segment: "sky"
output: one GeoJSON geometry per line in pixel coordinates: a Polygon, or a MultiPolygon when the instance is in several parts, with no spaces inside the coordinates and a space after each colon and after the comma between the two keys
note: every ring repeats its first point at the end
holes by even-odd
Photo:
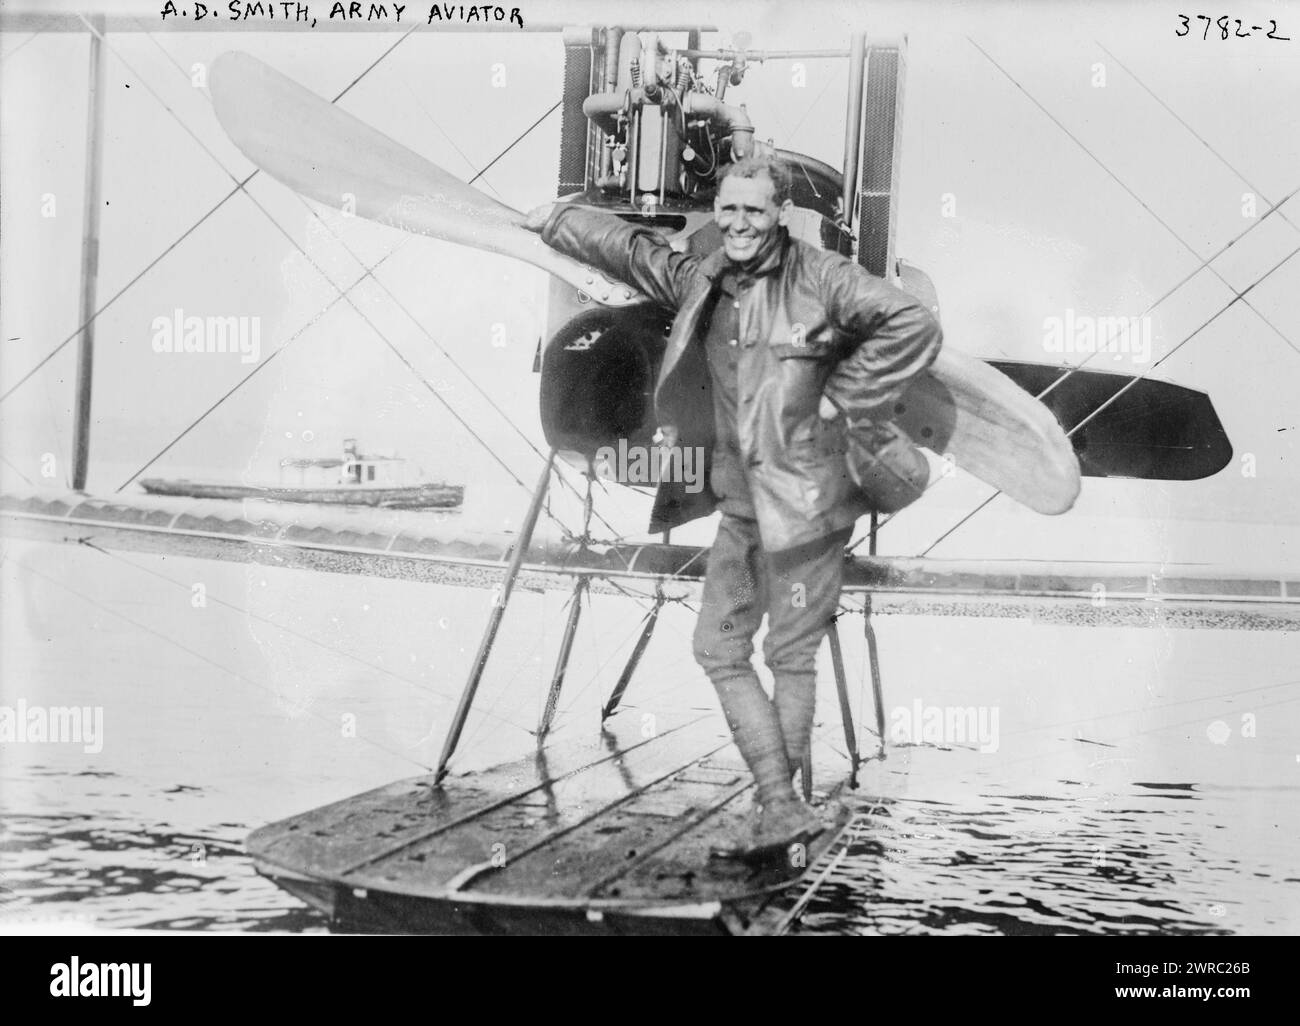
{"type": "MultiPolygon", "coordinates": [[[[1300,204],[1300,38],[1300,6],[1254,2],[1240,9],[1247,29],[1274,17],[1285,40],[1227,38],[1195,21],[1183,37],[1174,4],[726,4],[630,4],[522,3],[527,27],[627,20],[713,24],[706,46],[748,31],[753,48],[845,48],[852,28],[909,37],[898,253],[935,280],[948,344],[974,355],[1061,362],[1043,346],[1047,317],[1150,315],[1157,366],[1106,356],[1108,366],[1209,392],[1235,449],[1233,464],[1206,482],[1087,481],[1074,512],[1048,521],[1001,498],[937,547],[934,556],[1215,562],[1254,569],[1298,565],[1297,392],[1300,376],[1300,204]]],[[[258,372],[157,461],[145,475],[273,481],[282,456],[335,455],[344,436],[412,458],[434,476],[467,483],[465,525],[490,531],[518,524],[543,451],[532,359],[545,323],[546,277],[525,265],[322,211],[263,174],[226,199],[253,167],[216,124],[202,72],[222,51],[243,49],[324,96],[335,96],[399,39],[397,32],[261,31],[252,23],[162,33],[158,6],[130,2],[96,9],[136,14],[149,32],[109,33],[98,304],[113,300],[98,318],[90,492],[110,494],[256,367],[258,372]],[[185,314],[261,317],[262,358],[252,366],[229,354],[157,354],[150,343],[154,318],[185,314]]],[[[6,389],[77,328],[87,94],[85,33],[0,33],[0,380],[6,389]]],[[[562,43],[558,32],[453,32],[423,27],[404,39],[349,90],[339,106],[464,179],[478,172],[550,108],[562,90],[562,43]]],[[[845,61],[757,64],[727,99],[746,103],[762,139],[842,165],[845,61]]],[[[0,406],[0,482],[6,490],[66,487],[76,346],[70,344],[0,406]]],[[[560,121],[554,111],[479,180],[486,193],[521,210],[554,198],[560,121]]],[[[882,552],[922,552],[991,491],[961,476],[941,484],[882,538],[882,552]]],[[[616,488],[598,505],[619,534],[637,535],[649,509],[645,497],[616,488]]],[[[36,6],[3,2],[6,15],[36,6]]]]}

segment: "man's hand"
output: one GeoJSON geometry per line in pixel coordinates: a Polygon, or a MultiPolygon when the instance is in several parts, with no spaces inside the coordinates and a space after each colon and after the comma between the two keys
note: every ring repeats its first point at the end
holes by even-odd
{"type": "Polygon", "coordinates": [[[829,421],[835,420],[839,415],[840,411],[838,409],[827,396],[823,395],[820,400],[819,407],[819,415],[822,420],[829,421]]]}
{"type": "Polygon", "coordinates": [[[523,227],[527,230],[540,233],[548,220],[556,205],[553,201],[541,205],[529,211],[525,216],[523,227]]]}

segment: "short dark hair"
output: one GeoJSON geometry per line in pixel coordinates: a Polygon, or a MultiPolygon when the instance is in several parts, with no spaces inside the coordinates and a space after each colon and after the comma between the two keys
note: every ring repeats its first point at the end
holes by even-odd
{"type": "Polygon", "coordinates": [[[733,163],[724,166],[717,179],[719,185],[729,176],[754,179],[760,175],[766,175],[773,184],[773,201],[779,208],[792,194],[793,179],[787,166],[775,156],[765,154],[747,156],[733,163]]]}

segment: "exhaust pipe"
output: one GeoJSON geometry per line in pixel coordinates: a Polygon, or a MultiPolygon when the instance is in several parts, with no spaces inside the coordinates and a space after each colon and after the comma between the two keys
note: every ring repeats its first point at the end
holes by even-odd
{"type": "Polygon", "coordinates": [[[733,158],[737,160],[749,155],[753,148],[754,127],[747,113],[741,108],[732,106],[704,93],[689,93],[685,99],[684,112],[689,116],[705,116],[713,123],[729,130],[731,134],[732,150],[733,158]]]}
{"type": "MultiPolygon", "coordinates": [[[[737,159],[750,155],[753,149],[754,127],[747,113],[742,109],[725,103],[703,93],[689,93],[685,98],[683,110],[687,116],[705,117],[715,125],[727,130],[731,136],[733,157],[737,159]]],[[[648,100],[645,88],[629,88],[618,92],[596,94],[587,98],[582,105],[583,113],[604,131],[611,134],[617,128],[617,115],[625,109],[629,101],[633,107],[648,100]]]]}

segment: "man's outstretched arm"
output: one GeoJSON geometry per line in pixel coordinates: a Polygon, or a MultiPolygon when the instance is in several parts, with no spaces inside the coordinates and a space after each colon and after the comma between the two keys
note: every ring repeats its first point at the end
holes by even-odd
{"type": "Polygon", "coordinates": [[[566,203],[547,203],[526,214],[524,227],[540,234],[546,244],[570,257],[587,263],[607,274],[632,286],[660,305],[673,310],[678,306],[699,261],[697,256],[677,252],[654,230],[632,225],[613,215],[585,209],[566,203]]]}

